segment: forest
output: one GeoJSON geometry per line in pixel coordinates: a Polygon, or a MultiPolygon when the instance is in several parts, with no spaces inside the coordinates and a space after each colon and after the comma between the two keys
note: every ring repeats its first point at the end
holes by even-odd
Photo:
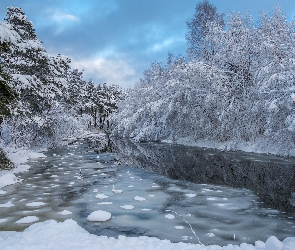
{"type": "Polygon", "coordinates": [[[71,67],[71,59],[62,55],[53,56],[49,55],[36,35],[33,24],[27,18],[22,8],[9,7],[4,22],[0,22],[0,48],[1,52],[0,65],[0,120],[1,130],[0,145],[11,145],[15,147],[25,147],[29,148],[40,147],[55,147],[60,146],[64,138],[80,136],[91,128],[108,129],[109,125],[108,116],[117,108],[116,103],[121,94],[121,88],[115,85],[97,84],[90,80],[86,82],[83,78],[83,73],[71,67]]]}
{"type": "Polygon", "coordinates": [[[114,137],[129,138],[137,142],[156,141],[176,142],[216,148],[224,150],[239,150],[286,155],[295,155],[294,135],[295,127],[295,90],[294,86],[295,52],[294,22],[288,22],[286,17],[277,5],[271,14],[261,13],[258,23],[247,13],[235,13],[226,18],[212,5],[207,1],[197,4],[194,16],[187,21],[187,56],[168,54],[166,63],[153,62],[133,89],[123,90],[115,85],[99,84],[83,80],[83,72],[71,68],[71,59],[62,55],[52,56],[48,54],[35,32],[33,23],[29,21],[21,8],[9,7],[4,22],[0,23],[0,42],[1,50],[0,73],[0,101],[1,145],[11,144],[21,147],[57,147],[64,137],[75,137],[94,127],[111,130],[114,137]]]}
{"type": "Polygon", "coordinates": [[[187,58],[169,53],[166,63],[154,62],[145,72],[138,85],[127,93],[126,98],[120,103],[118,112],[112,118],[116,126],[113,132],[117,135],[127,137],[139,142],[148,141],[163,141],[191,143],[201,146],[213,147],[225,150],[241,150],[276,154],[281,155],[294,155],[295,108],[294,68],[295,64],[295,30],[294,22],[288,22],[286,17],[278,6],[274,8],[271,14],[261,13],[259,21],[255,22],[248,13],[239,13],[231,14],[226,20],[223,14],[218,13],[217,9],[207,1],[197,4],[195,15],[187,23],[188,31],[186,37],[188,45],[187,58]]]}

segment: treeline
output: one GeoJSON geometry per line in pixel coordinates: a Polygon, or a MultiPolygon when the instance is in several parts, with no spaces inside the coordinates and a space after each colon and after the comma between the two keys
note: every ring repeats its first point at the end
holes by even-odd
{"type": "Polygon", "coordinates": [[[51,56],[47,53],[41,42],[37,37],[32,22],[28,21],[27,17],[21,8],[9,7],[4,22],[0,22],[0,50],[1,54],[0,63],[0,143],[13,143],[17,146],[56,146],[60,144],[63,137],[77,136],[91,127],[107,128],[109,125],[108,116],[117,108],[116,103],[121,94],[119,86],[102,84],[95,85],[93,81],[84,81],[82,72],[71,68],[71,59],[61,55],[51,56]]]}
{"type": "Polygon", "coordinates": [[[295,153],[295,50],[295,29],[294,22],[288,22],[279,7],[275,8],[271,14],[262,13],[258,24],[255,24],[251,16],[246,13],[240,13],[232,14],[225,20],[223,15],[218,13],[216,8],[207,1],[203,1],[197,5],[195,14],[192,19],[187,22],[188,32],[186,36],[188,43],[188,59],[170,54],[166,64],[156,62],[147,70],[137,86],[128,93],[125,100],[120,103],[118,112],[113,118],[117,125],[113,131],[115,135],[132,138],[137,141],[160,141],[166,139],[174,141],[185,137],[187,141],[208,142],[214,142],[224,145],[224,149],[239,149],[241,145],[245,147],[250,146],[256,151],[270,152],[276,154],[291,155],[295,153]]]}

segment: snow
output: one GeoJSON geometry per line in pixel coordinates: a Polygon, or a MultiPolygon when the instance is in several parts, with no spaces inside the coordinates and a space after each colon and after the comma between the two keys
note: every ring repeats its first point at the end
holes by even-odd
{"type": "Polygon", "coordinates": [[[39,207],[44,205],[47,203],[41,202],[30,202],[32,203],[27,203],[26,206],[31,207],[39,207]]]}
{"type": "Polygon", "coordinates": [[[10,24],[4,22],[0,22],[0,41],[1,43],[5,42],[9,42],[13,44],[17,44],[21,39],[18,33],[11,28],[10,24]]]}
{"type": "Polygon", "coordinates": [[[134,206],[132,205],[122,205],[124,206],[119,206],[122,208],[128,210],[134,209],[134,206]]]}
{"type": "Polygon", "coordinates": [[[133,249],[142,250],[146,249],[161,250],[169,250],[180,249],[185,250],[189,249],[202,250],[291,250],[295,249],[295,237],[287,238],[282,242],[273,236],[268,239],[265,244],[260,241],[255,242],[254,246],[249,244],[243,243],[239,245],[229,245],[225,246],[209,245],[209,246],[192,244],[180,242],[181,243],[172,243],[168,240],[160,240],[156,238],[143,236],[137,237],[132,237],[120,236],[116,239],[112,237],[98,236],[91,234],[81,227],[73,220],[70,219],[63,222],[58,222],[51,220],[34,224],[30,226],[22,232],[0,232],[0,249],[4,250],[13,249],[28,249],[32,250],[47,249],[63,250],[94,249],[109,249],[116,250],[133,249]]]}
{"type": "MultiPolygon", "coordinates": [[[[6,153],[8,158],[18,167],[22,165],[24,163],[26,163],[29,158],[31,159],[35,158],[46,157],[43,153],[35,151],[26,149],[24,148],[18,148],[16,149],[12,147],[7,147],[1,146],[1,147],[5,152],[6,153]]],[[[14,168],[14,173],[17,173],[21,171],[19,171],[22,167],[19,169],[15,169],[17,170],[16,172],[14,168]]],[[[26,166],[28,166],[27,164],[26,166]]]]}
{"type": "Polygon", "coordinates": [[[265,247],[270,250],[277,250],[282,249],[283,245],[284,244],[275,237],[276,236],[271,236],[270,239],[269,237],[265,243],[265,247]]]}
{"type": "Polygon", "coordinates": [[[63,215],[67,215],[72,214],[72,212],[67,210],[62,210],[64,211],[57,213],[63,215]]]}
{"type": "Polygon", "coordinates": [[[2,174],[4,175],[0,176],[0,188],[2,188],[6,186],[14,184],[18,182],[19,182],[19,181],[15,175],[11,173],[6,173],[8,174],[2,174]]]}
{"type": "Polygon", "coordinates": [[[175,216],[172,214],[168,214],[164,216],[166,217],[164,218],[171,219],[175,219],[175,216]]]}
{"type": "Polygon", "coordinates": [[[112,205],[114,203],[112,202],[101,202],[97,203],[97,205],[112,205]]]}
{"type": "MultiPolygon", "coordinates": [[[[21,180],[16,177],[15,174],[22,172],[27,172],[30,167],[31,166],[25,164],[29,158],[33,158],[46,157],[43,153],[38,152],[22,148],[15,149],[15,148],[2,145],[0,141],[0,148],[2,148],[10,160],[15,166],[16,167],[10,170],[2,170],[0,173],[0,189],[6,186],[15,184],[21,181],[21,180]]],[[[4,191],[0,190],[0,194],[3,194],[4,191]]]]}
{"type": "Polygon", "coordinates": [[[15,205],[10,201],[7,202],[3,204],[0,204],[0,208],[7,207],[12,207],[15,205]]]}
{"type": "Polygon", "coordinates": [[[144,208],[140,210],[144,211],[151,211],[151,209],[146,208],[144,208]]]}
{"type": "Polygon", "coordinates": [[[87,217],[88,222],[89,221],[95,221],[102,222],[107,221],[111,219],[111,213],[108,212],[103,210],[98,210],[93,212],[87,217]]]}
{"type": "Polygon", "coordinates": [[[40,219],[36,216],[27,216],[23,218],[15,222],[15,223],[20,224],[26,224],[35,222],[39,220],[40,219]]]}
{"type": "Polygon", "coordinates": [[[98,199],[105,199],[110,197],[104,194],[98,194],[94,197],[98,199]]]}
{"type": "Polygon", "coordinates": [[[192,197],[190,198],[196,197],[196,194],[186,194],[187,197],[192,197]]]}
{"type": "Polygon", "coordinates": [[[112,192],[119,194],[123,192],[123,190],[116,190],[113,184],[113,187],[112,192]]]}
{"type": "Polygon", "coordinates": [[[147,200],[143,197],[137,196],[136,196],[135,195],[134,200],[141,201],[147,200]]]}
{"type": "MultiPolygon", "coordinates": [[[[203,148],[216,149],[224,151],[224,150],[228,150],[241,151],[250,153],[267,154],[279,155],[277,150],[275,146],[274,148],[268,147],[263,149],[259,146],[261,143],[261,139],[257,138],[254,144],[254,142],[248,143],[250,142],[235,142],[229,141],[223,142],[219,142],[212,140],[205,139],[197,140],[193,140],[189,137],[184,137],[186,138],[179,138],[179,139],[175,141],[169,140],[164,140],[160,141],[163,143],[174,144],[178,144],[182,145],[199,147],[203,148]]],[[[288,154],[290,156],[295,156],[295,148],[294,151],[290,150],[288,154]]]]}

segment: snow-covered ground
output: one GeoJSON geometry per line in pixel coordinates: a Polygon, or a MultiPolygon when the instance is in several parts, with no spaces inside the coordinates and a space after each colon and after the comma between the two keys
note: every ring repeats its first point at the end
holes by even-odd
{"type": "MultiPolygon", "coordinates": [[[[166,143],[170,143],[170,144],[174,143],[189,146],[193,146],[206,148],[217,149],[225,151],[240,151],[252,153],[265,154],[282,155],[279,151],[277,146],[276,146],[261,148],[259,139],[257,139],[255,145],[254,143],[240,142],[238,142],[240,143],[228,141],[230,142],[219,142],[211,140],[193,140],[189,137],[185,137],[187,138],[180,138],[175,141],[169,140],[163,140],[160,142],[166,143]]],[[[293,157],[294,155],[295,157],[295,150],[291,150],[288,155],[293,157]]]]}
{"type": "Polygon", "coordinates": [[[10,161],[14,163],[15,166],[16,167],[10,170],[4,170],[0,171],[0,189],[6,186],[15,184],[21,181],[23,181],[14,175],[21,172],[29,171],[30,166],[26,164],[27,160],[30,158],[47,157],[40,151],[45,151],[45,149],[43,150],[38,150],[39,152],[34,151],[22,148],[17,148],[17,149],[11,146],[9,147],[0,144],[0,147],[3,149],[10,161]]]}
{"type": "MultiPolygon", "coordinates": [[[[15,184],[22,181],[14,175],[21,172],[29,171],[30,166],[26,164],[27,160],[30,159],[42,157],[47,157],[41,152],[47,151],[47,148],[42,149],[40,148],[34,151],[26,148],[22,148],[16,147],[12,144],[8,146],[4,145],[0,140],[0,148],[2,148],[11,162],[16,166],[10,170],[6,170],[0,171],[0,190],[6,186],[15,184]]],[[[108,142],[105,138],[105,134],[100,132],[101,133],[93,133],[88,131],[84,131],[78,138],[88,138],[93,141],[97,140],[101,140],[103,147],[108,142]]],[[[63,138],[64,144],[70,144],[79,139],[76,137],[69,138],[63,138]]]]}
{"type": "Polygon", "coordinates": [[[264,250],[295,250],[295,237],[287,238],[282,242],[272,235],[266,242],[257,241],[254,246],[244,243],[237,245],[228,245],[223,247],[215,245],[206,246],[204,245],[197,245],[186,243],[172,243],[167,240],[160,240],[156,238],[143,236],[139,237],[132,237],[120,236],[116,239],[112,237],[100,236],[93,235],[89,233],[81,227],[72,219],[67,220],[59,223],[53,220],[37,223],[29,227],[23,232],[0,232],[0,249],[4,250],[9,249],[28,249],[32,250],[51,249],[60,249],[65,250],[69,249],[73,250],[78,249],[108,249],[113,250],[118,249],[122,250],[127,249],[134,249],[138,250],[145,249],[155,249],[164,250],[169,249],[173,250],[177,249],[214,250],[264,250]]]}

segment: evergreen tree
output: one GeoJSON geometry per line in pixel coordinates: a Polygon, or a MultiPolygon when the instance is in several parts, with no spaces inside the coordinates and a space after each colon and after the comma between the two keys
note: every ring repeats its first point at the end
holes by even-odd
{"type": "Polygon", "coordinates": [[[1,52],[0,63],[0,96],[1,140],[7,143],[13,143],[18,146],[48,146],[53,147],[60,144],[63,137],[79,135],[86,130],[88,125],[98,126],[101,116],[103,124],[109,115],[116,107],[115,102],[118,97],[115,89],[110,88],[105,85],[100,89],[96,88],[92,81],[83,81],[83,73],[71,68],[71,61],[68,57],[60,55],[54,56],[49,56],[35,32],[33,23],[28,20],[23,10],[15,7],[9,7],[4,22],[0,22],[0,48],[1,52]],[[18,113],[10,112],[12,103],[17,105],[18,113]],[[13,114],[8,117],[9,113],[13,114]]]}
{"type": "Polygon", "coordinates": [[[22,9],[17,7],[9,7],[6,9],[8,9],[6,13],[6,17],[4,20],[11,24],[13,29],[18,32],[21,38],[25,40],[33,40],[37,38],[36,36],[34,27],[32,22],[27,20],[27,17],[22,9]]]}
{"type": "MultiPolygon", "coordinates": [[[[15,100],[16,99],[16,95],[10,87],[8,83],[10,79],[10,77],[4,72],[2,63],[0,63],[0,125],[2,124],[3,118],[11,115],[11,112],[12,104],[15,100]]],[[[5,43],[0,43],[0,51],[7,51],[9,46],[5,43]]]]}

